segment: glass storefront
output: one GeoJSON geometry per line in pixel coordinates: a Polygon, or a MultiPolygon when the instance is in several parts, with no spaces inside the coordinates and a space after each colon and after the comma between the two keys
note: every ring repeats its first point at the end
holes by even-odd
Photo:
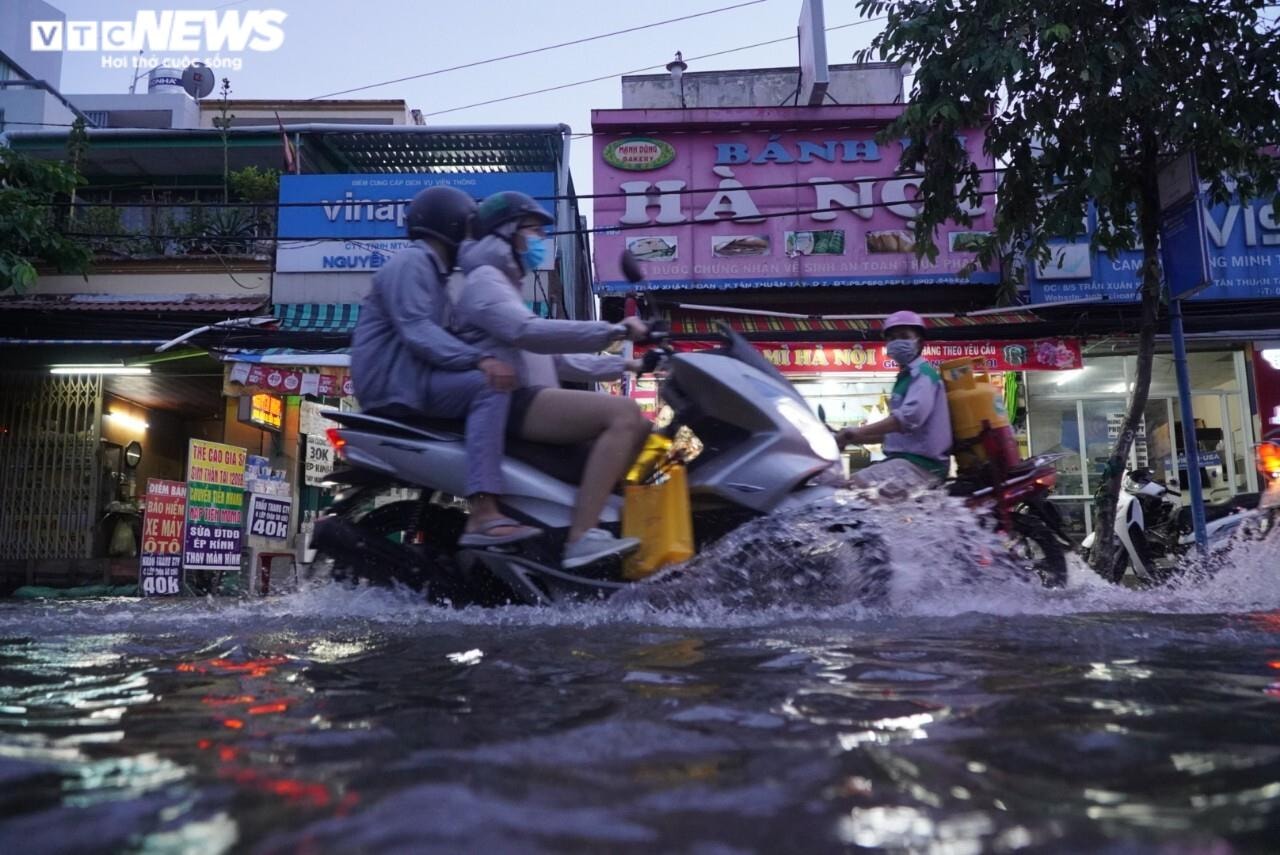
{"type": "MultiPolygon", "coordinates": [[[[1031,453],[1063,453],[1055,499],[1075,534],[1082,537],[1093,528],[1092,496],[1124,417],[1137,366],[1135,356],[1089,357],[1084,368],[1075,371],[1027,373],[1028,436],[1031,453]]],[[[1193,388],[1194,437],[1200,456],[1199,479],[1208,502],[1221,502],[1237,494],[1258,489],[1252,454],[1252,421],[1248,416],[1243,352],[1237,351],[1190,353],[1189,367],[1193,388]]],[[[1157,479],[1181,485],[1185,502],[1189,500],[1183,426],[1172,357],[1161,353],[1155,357],[1148,403],[1128,462],[1131,468],[1149,468],[1157,479]]]]}
{"type": "MultiPolygon", "coordinates": [[[[1137,367],[1136,356],[1098,356],[1086,358],[1084,367],[1076,370],[1038,370],[1009,375],[994,371],[989,378],[999,386],[1016,377],[1022,390],[1020,414],[1013,422],[1023,456],[1059,452],[1057,489],[1053,497],[1071,534],[1082,540],[1094,527],[1093,495],[1124,418],[1137,367]]],[[[1236,494],[1259,489],[1253,456],[1254,428],[1248,405],[1244,354],[1240,350],[1192,353],[1188,356],[1193,388],[1194,436],[1201,460],[1198,475],[1207,502],[1222,502],[1236,494]]],[[[1185,502],[1189,502],[1182,419],[1171,355],[1159,354],[1155,357],[1148,401],[1129,460],[1129,468],[1149,468],[1157,479],[1180,485],[1185,502]]],[[[888,415],[888,397],[897,373],[864,370],[853,372],[792,373],[787,377],[832,428],[875,422],[888,415]]],[[[856,470],[880,457],[879,448],[850,448],[845,455],[846,471],[856,470]]],[[[632,393],[650,412],[657,401],[652,379],[644,378],[632,393]]]]}

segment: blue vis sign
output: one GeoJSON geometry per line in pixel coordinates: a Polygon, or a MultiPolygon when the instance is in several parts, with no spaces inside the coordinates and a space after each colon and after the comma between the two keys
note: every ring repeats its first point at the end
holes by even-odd
{"type": "MultiPolygon", "coordinates": [[[[394,252],[409,245],[405,235],[405,211],[412,198],[423,189],[444,185],[463,190],[478,200],[499,191],[516,190],[534,197],[554,216],[556,188],[554,172],[511,172],[505,173],[281,175],[277,267],[278,272],[373,272],[386,263],[394,252]]],[[[546,269],[554,266],[554,241],[548,241],[546,269]]]]}
{"type": "MultiPolygon", "coordinates": [[[[1199,210],[1179,218],[1186,241],[1165,256],[1168,264],[1199,265],[1187,230],[1196,219],[1202,219],[1211,283],[1189,299],[1199,301],[1259,299],[1280,297],[1280,220],[1268,199],[1254,199],[1249,202],[1199,206],[1199,210]]],[[[1087,237],[1074,241],[1059,241],[1052,247],[1053,257],[1049,264],[1035,265],[1028,271],[1033,302],[1053,302],[1102,297],[1120,301],[1138,300],[1142,263],[1141,250],[1120,252],[1114,259],[1091,249],[1087,237]]],[[[1171,283],[1198,279],[1198,275],[1184,276],[1187,270],[1166,271],[1171,283]]],[[[1091,211],[1089,223],[1091,233],[1095,223],[1091,211]]]]}

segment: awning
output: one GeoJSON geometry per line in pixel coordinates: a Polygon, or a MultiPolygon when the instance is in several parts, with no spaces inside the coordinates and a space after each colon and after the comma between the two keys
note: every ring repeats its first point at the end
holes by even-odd
{"type": "Polygon", "coordinates": [[[214,296],[191,294],[71,294],[67,295],[36,295],[0,299],[0,311],[58,311],[136,313],[164,312],[207,313],[237,315],[255,312],[267,304],[266,296],[214,296]]]}
{"type": "Polygon", "coordinates": [[[279,304],[274,307],[274,315],[279,321],[281,330],[287,332],[332,333],[349,334],[353,332],[359,317],[360,305],[355,303],[328,304],[318,303],[293,303],[291,304],[279,304]]]}

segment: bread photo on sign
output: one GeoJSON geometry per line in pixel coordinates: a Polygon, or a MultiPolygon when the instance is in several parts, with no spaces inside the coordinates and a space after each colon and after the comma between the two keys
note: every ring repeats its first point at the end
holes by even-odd
{"type": "Polygon", "coordinates": [[[867,251],[871,253],[907,253],[915,251],[915,243],[913,235],[905,230],[884,230],[882,231],[871,231],[866,234],[866,241],[867,251]]]}
{"type": "Polygon", "coordinates": [[[765,255],[769,254],[770,242],[768,236],[712,236],[712,247],[713,255],[720,257],[727,257],[765,255]]]}
{"type": "Polygon", "coordinates": [[[656,236],[627,239],[627,248],[638,261],[668,261],[673,260],[677,257],[678,243],[674,236],[656,236]]]}

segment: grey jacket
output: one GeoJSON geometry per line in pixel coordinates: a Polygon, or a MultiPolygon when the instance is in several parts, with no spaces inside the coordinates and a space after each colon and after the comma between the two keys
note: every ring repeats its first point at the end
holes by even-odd
{"type": "Polygon", "coordinates": [[[614,339],[614,325],[601,321],[555,320],[538,317],[526,305],[519,290],[520,274],[506,241],[494,234],[477,241],[466,241],[460,249],[459,261],[467,279],[455,297],[454,328],[459,338],[480,350],[514,366],[522,386],[559,386],[560,381],[585,382],[618,379],[625,369],[625,360],[618,356],[592,355],[608,346],[614,339]]]}
{"type": "Polygon", "coordinates": [[[897,454],[915,455],[943,464],[948,462],[953,439],[945,387],[936,369],[923,356],[919,356],[908,365],[900,370],[893,388],[889,408],[891,414],[896,417],[903,430],[886,435],[881,447],[886,455],[897,454]]]}
{"type": "Polygon", "coordinates": [[[415,241],[411,246],[394,254],[389,262],[374,274],[371,290],[362,305],[352,344],[350,369],[356,395],[365,411],[397,404],[430,412],[428,378],[434,370],[460,371],[469,370],[488,354],[458,339],[447,330],[451,308],[446,289],[448,270],[425,241],[415,241]]]}

